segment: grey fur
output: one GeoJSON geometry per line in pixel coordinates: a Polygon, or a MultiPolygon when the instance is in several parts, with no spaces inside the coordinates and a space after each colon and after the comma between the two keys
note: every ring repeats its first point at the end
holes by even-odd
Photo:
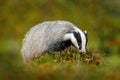
{"type": "Polygon", "coordinates": [[[77,27],[76,26],[69,22],[65,21],[47,21],[49,22],[44,22],[35,26],[32,28],[31,28],[29,32],[26,33],[28,34],[26,34],[24,39],[23,42],[22,50],[21,50],[24,62],[26,62],[32,59],[36,53],[38,54],[42,54],[42,52],[49,51],[50,49],[54,50],[54,46],[53,45],[60,41],[62,41],[62,38],[66,33],[71,32],[72,32],[76,29],[73,27],[77,27]]]}

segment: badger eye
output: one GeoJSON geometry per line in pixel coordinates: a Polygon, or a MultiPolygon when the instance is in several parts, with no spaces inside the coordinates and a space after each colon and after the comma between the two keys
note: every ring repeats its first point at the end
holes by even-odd
{"type": "Polygon", "coordinates": [[[81,48],[81,43],[78,43],[79,47],[80,50],[81,48]]]}

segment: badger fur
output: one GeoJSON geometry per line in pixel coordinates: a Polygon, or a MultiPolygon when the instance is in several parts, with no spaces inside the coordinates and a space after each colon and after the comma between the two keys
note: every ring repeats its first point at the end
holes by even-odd
{"type": "Polygon", "coordinates": [[[84,32],[83,32],[74,25],[72,23],[65,21],[47,21],[49,22],[44,22],[35,26],[31,28],[29,32],[27,32],[23,41],[23,44],[21,52],[22,52],[22,55],[24,62],[27,62],[31,60],[35,55],[36,54],[42,54],[42,52],[56,51],[60,51],[63,50],[68,47],[72,44],[81,52],[86,52],[87,39],[87,35],[86,31],[84,32]]]}

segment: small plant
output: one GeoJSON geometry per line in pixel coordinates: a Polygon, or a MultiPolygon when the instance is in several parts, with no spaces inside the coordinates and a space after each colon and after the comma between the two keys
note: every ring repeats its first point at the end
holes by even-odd
{"type": "Polygon", "coordinates": [[[41,55],[36,54],[34,58],[34,61],[38,63],[39,64],[47,62],[59,64],[66,63],[80,63],[83,64],[81,63],[88,64],[93,64],[98,65],[102,64],[104,57],[105,56],[101,53],[99,53],[101,52],[92,48],[88,49],[87,53],[85,53],[83,54],[78,52],[75,48],[71,46],[70,48],[66,49],[65,50],[60,52],[56,52],[44,53],[41,55]]]}

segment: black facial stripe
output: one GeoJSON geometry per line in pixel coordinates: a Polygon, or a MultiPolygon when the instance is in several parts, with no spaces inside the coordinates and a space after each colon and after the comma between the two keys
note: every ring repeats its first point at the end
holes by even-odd
{"type": "Polygon", "coordinates": [[[74,36],[76,39],[79,46],[79,49],[81,49],[81,45],[82,41],[81,40],[81,36],[79,32],[73,32],[74,36]]]}
{"type": "Polygon", "coordinates": [[[88,38],[86,33],[84,33],[86,39],[86,43],[85,46],[87,46],[88,40],[88,38]]]}

